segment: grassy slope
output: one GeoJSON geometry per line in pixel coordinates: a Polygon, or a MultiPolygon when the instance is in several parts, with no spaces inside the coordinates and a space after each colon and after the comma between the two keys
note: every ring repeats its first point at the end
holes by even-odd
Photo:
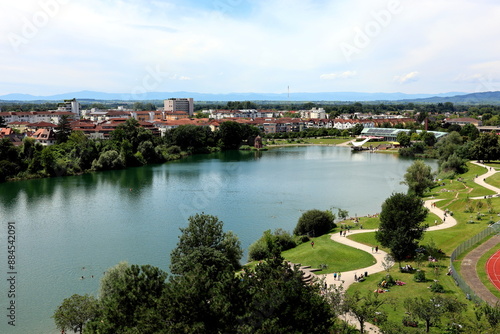
{"type": "MultiPolygon", "coordinates": [[[[484,196],[494,193],[479,186],[472,181],[475,176],[484,173],[485,169],[469,163],[469,171],[461,176],[462,181],[452,180],[443,180],[441,185],[433,189],[429,196],[445,199],[437,203],[440,208],[451,210],[459,223],[454,227],[444,230],[425,233],[422,244],[434,243],[437,247],[442,249],[448,255],[460,244],[485,228],[490,221],[496,221],[498,217],[496,213],[500,211],[500,198],[492,198],[491,203],[491,214],[485,200],[468,200],[468,197],[484,196]],[[468,201],[483,202],[483,207],[479,208],[476,203],[474,213],[464,212],[468,201]],[[477,214],[478,211],[483,215],[479,221],[477,214]]],[[[413,282],[413,274],[400,273],[396,265],[389,271],[393,277],[408,283],[404,286],[393,286],[388,293],[381,294],[380,298],[387,298],[391,299],[391,304],[383,307],[389,314],[389,320],[400,323],[404,315],[403,301],[407,297],[413,297],[420,296],[429,299],[433,294],[428,288],[433,280],[438,280],[444,287],[446,291],[445,296],[453,297],[469,305],[468,310],[462,315],[470,320],[474,315],[473,305],[465,299],[463,292],[457,287],[451,276],[446,275],[449,260],[449,256],[439,262],[440,267],[437,272],[423,263],[420,269],[425,270],[428,282],[422,283],[413,282]]],[[[388,274],[384,272],[370,275],[365,282],[353,284],[349,289],[348,293],[358,290],[363,291],[372,291],[376,289],[379,282],[388,274]]],[[[494,251],[491,251],[483,257],[478,265],[478,269],[481,280],[488,287],[499,297],[500,294],[489,281],[484,268],[484,264],[494,251]]],[[[357,225],[351,221],[346,221],[344,225],[351,225],[353,229],[358,229],[360,224],[365,229],[377,228],[379,223],[378,218],[372,218],[362,217],[357,225]]],[[[374,246],[378,244],[375,238],[375,233],[366,233],[349,236],[354,240],[365,244],[374,246]]],[[[486,180],[487,182],[500,187],[500,173],[486,180]]],[[[435,220],[441,220],[434,215],[428,215],[426,223],[432,226],[435,220]]],[[[443,332],[443,327],[431,327],[431,333],[439,333],[443,332]]],[[[409,262],[412,266],[417,267],[417,263],[409,262]]],[[[422,322],[419,328],[423,328],[422,322]]]]}
{"type": "MultiPolygon", "coordinates": [[[[327,268],[316,273],[321,274],[332,273],[338,271],[347,271],[365,267],[372,265],[375,261],[372,255],[362,251],[332,241],[329,234],[312,239],[314,242],[314,247],[308,242],[302,244],[292,249],[286,251],[282,253],[283,257],[287,260],[296,263],[310,266],[314,268],[320,268],[320,264],[326,264],[327,268]]],[[[336,231],[331,232],[338,233],[336,231]]]]}

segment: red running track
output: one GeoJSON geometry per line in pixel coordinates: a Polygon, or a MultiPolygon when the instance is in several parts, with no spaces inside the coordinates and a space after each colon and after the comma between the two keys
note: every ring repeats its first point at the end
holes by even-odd
{"type": "Polygon", "coordinates": [[[486,270],[488,274],[489,280],[495,285],[498,290],[500,290],[500,250],[493,255],[489,258],[486,264],[486,270]]]}

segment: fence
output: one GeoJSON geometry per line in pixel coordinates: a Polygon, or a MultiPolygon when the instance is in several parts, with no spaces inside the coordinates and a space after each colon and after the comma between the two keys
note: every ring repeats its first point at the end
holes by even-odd
{"type": "Polygon", "coordinates": [[[450,264],[451,269],[451,274],[454,279],[456,283],[461,289],[466,294],[467,298],[479,304],[484,302],[480,297],[476,295],[474,291],[469,286],[458,272],[454,266],[454,262],[460,255],[473,246],[479,243],[489,236],[500,232],[500,222],[497,222],[474,236],[461,244],[455,249],[451,255],[450,264]]]}

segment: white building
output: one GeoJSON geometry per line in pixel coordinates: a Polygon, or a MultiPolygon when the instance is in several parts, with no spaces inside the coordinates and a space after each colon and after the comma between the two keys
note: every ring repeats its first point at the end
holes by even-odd
{"type": "Polygon", "coordinates": [[[80,104],[76,99],[73,99],[69,100],[64,100],[64,102],[59,104],[57,111],[62,112],[70,112],[74,114],[75,115],[74,119],[79,119],[80,117],[80,104]]]}

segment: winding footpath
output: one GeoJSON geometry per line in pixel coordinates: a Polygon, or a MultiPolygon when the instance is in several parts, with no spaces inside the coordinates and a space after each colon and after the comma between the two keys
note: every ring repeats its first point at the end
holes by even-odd
{"type": "MultiPolygon", "coordinates": [[[[358,230],[350,232],[346,237],[340,236],[340,233],[332,234],[331,239],[336,242],[373,254],[374,260],[374,264],[368,267],[341,273],[341,280],[334,280],[333,274],[317,275],[322,278],[325,278],[325,282],[329,285],[343,286],[345,292],[351,284],[355,283],[354,276],[358,276],[365,273],[372,274],[385,270],[382,264],[387,253],[379,249],[377,252],[373,252],[372,246],[368,246],[354,241],[348,238],[351,235],[363,233],[369,233],[377,231],[376,229],[369,230],[358,230]]],[[[452,216],[444,216],[445,212],[433,204],[444,199],[429,199],[424,202],[424,206],[432,213],[440,217],[442,223],[438,225],[429,227],[426,231],[435,231],[449,228],[457,224],[456,219],[452,216]]],[[[500,194],[500,189],[486,183],[485,179],[497,172],[496,170],[476,162],[471,162],[477,165],[486,168],[487,172],[475,178],[474,182],[483,187],[492,190],[498,195],[500,194]]],[[[342,318],[359,329],[359,323],[351,314],[345,314],[342,318]]],[[[369,323],[365,323],[365,332],[376,334],[381,333],[376,326],[369,323]]],[[[478,278],[475,283],[468,282],[469,286],[477,287],[478,278]]],[[[475,265],[469,267],[474,271],[476,278],[477,276],[475,265]]],[[[479,199],[484,197],[473,198],[479,199]]]]}

